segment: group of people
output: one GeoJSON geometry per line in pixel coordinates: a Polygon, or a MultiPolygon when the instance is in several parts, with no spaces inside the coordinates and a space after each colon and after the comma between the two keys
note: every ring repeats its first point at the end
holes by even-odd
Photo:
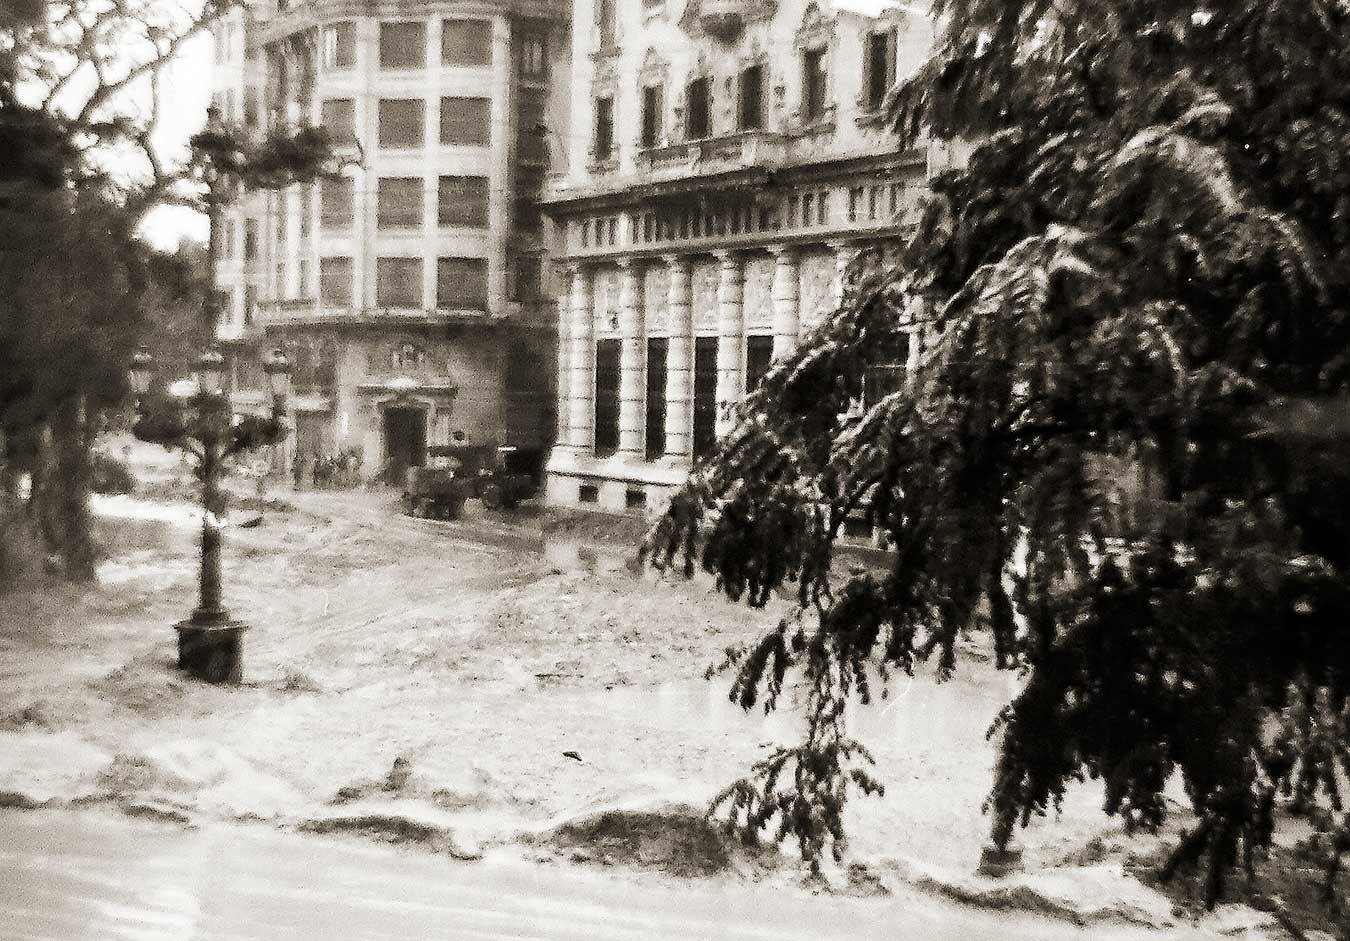
{"type": "Polygon", "coordinates": [[[357,486],[361,481],[360,471],[362,460],[359,450],[352,447],[335,456],[322,457],[316,453],[305,455],[297,453],[293,465],[294,482],[297,489],[304,487],[307,472],[310,483],[315,489],[351,488],[357,486]]]}

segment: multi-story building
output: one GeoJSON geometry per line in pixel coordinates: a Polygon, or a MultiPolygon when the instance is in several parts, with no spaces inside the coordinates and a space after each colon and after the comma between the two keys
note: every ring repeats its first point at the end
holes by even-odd
{"type": "MultiPolygon", "coordinates": [[[[572,69],[572,150],[566,174],[551,179],[545,202],[563,237],[556,259],[567,283],[560,303],[560,438],[549,460],[548,497],[553,503],[623,510],[649,506],[685,478],[693,460],[707,452],[732,419],[729,408],[834,305],[849,263],[860,249],[894,242],[912,221],[940,149],[901,150],[883,115],[888,92],[927,58],[934,28],[927,11],[886,0],[575,0],[572,69]]],[[[892,381],[917,353],[917,343],[900,336],[892,381]]]]}
{"type": "Polygon", "coordinates": [[[420,463],[426,444],[447,443],[460,431],[471,441],[546,448],[554,438],[556,324],[544,257],[550,238],[538,202],[549,163],[561,159],[547,131],[567,127],[568,11],[562,0],[321,0],[274,7],[264,0],[233,9],[217,28],[216,103],[228,121],[258,131],[271,123],[324,125],[347,165],[340,179],[246,195],[216,220],[217,286],[223,290],[219,335],[234,351],[236,397],[245,402],[261,384],[257,351],[284,345],[296,366],[291,407],[297,425],[286,460],[301,463],[355,449],[367,478],[382,470],[395,480],[408,464],[420,463]]]}

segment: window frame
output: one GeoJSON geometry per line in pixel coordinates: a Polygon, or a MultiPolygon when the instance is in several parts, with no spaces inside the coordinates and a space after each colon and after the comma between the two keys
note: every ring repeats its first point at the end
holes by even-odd
{"type": "Polygon", "coordinates": [[[712,137],[713,94],[712,79],[708,76],[697,76],[690,79],[685,88],[686,107],[685,112],[685,136],[687,140],[701,140],[712,137]],[[699,102],[700,106],[696,113],[694,90],[696,86],[702,89],[702,95],[699,102]],[[702,133],[695,133],[695,113],[701,116],[700,124],[702,133]]]}
{"type": "Polygon", "coordinates": [[[592,153],[595,160],[601,162],[612,159],[615,151],[614,116],[614,95],[597,95],[593,100],[592,141],[592,153]]]}
{"type": "Polygon", "coordinates": [[[660,147],[664,121],[664,86],[659,83],[642,85],[642,109],[640,129],[640,145],[645,148],[660,147]]]}
{"type": "Polygon", "coordinates": [[[489,179],[483,176],[456,174],[438,175],[437,182],[437,228],[487,228],[489,224],[490,204],[489,179]],[[458,216],[453,213],[447,213],[447,186],[462,186],[460,205],[469,205],[470,197],[475,201],[472,205],[473,213],[465,212],[458,216]],[[482,193],[474,192],[475,188],[480,188],[482,193]]]}
{"type": "Polygon", "coordinates": [[[381,256],[376,258],[376,306],[382,308],[422,309],[424,300],[423,278],[425,271],[425,260],[420,256],[381,256]],[[396,265],[401,266],[406,264],[415,272],[415,277],[409,279],[414,287],[410,302],[403,302],[402,298],[389,298],[385,293],[385,289],[390,286],[385,276],[386,268],[393,269],[396,265]]]}
{"type": "Polygon", "coordinates": [[[766,122],[764,95],[768,68],[764,62],[755,62],[740,70],[737,81],[737,131],[764,130],[766,122]],[[755,79],[753,86],[749,80],[752,75],[755,79]],[[750,107],[753,103],[753,114],[750,113],[750,107]],[[753,89],[754,95],[749,94],[753,89]]]}
{"type": "Polygon", "coordinates": [[[491,143],[491,99],[473,96],[441,96],[439,100],[438,125],[438,145],[443,146],[461,146],[488,147],[491,143]],[[453,115],[455,106],[450,106],[451,102],[475,102],[474,108],[482,106],[483,119],[481,127],[462,119],[456,122],[447,122],[447,115],[453,115]],[[470,127],[481,130],[481,134],[472,140],[447,140],[447,130],[457,128],[463,129],[470,127]]]}
{"type": "Polygon", "coordinates": [[[413,71],[427,68],[429,38],[426,20],[416,20],[396,19],[394,20],[381,20],[378,25],[377,38],[377,66],[380,71],[413,71]],[[408,60],[411,64],[389,61],[393,48],[392,38],[387,41],[387,35],[400,28],[409,28],[416,32],[421,31],[420,55],[408,60]]]}
{"type": "Polygon", "coordinates": [[[493,56],[493,38],[492,21],[473,17],[442,17],[440,23],[441,30],[440,41],[440,65],[451,67],[464,67],[477,68],[491,65],[493,56]],[[447,28],[453,24],[457,27],[470,26],[481,31],[482,46],[480,50],[472,45],[473,36],[461,36],[461,48],[469,50],[469,54],[463,59],[453,59],[448,55],[452,50],[447,49],[447,37],[450,33],[447,28]]]}
{"type": "Polygon", "coordinates": [[[377,127],[377,143],[380,150],[416,150],[426,146],[426,100],[422,98],[379,98],[378,102],[377,127]],[[418,106],[414,112],[417,116],[415,141],[409,143],[388,140],[385,132],[397,123],[386,117],[386,106],[404,105],[411,104],[418,106]]]}

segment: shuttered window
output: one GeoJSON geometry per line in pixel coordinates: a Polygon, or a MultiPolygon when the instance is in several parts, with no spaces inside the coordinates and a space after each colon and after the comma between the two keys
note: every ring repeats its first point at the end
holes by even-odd
{"type": "Polygon", "coordinates": [[[353,181],[349,178],[343,178],[323,180],[320,189],[320,227],[324,230],[345,229],[351,227],[353,220],[353,204],[354,194],[353,181]]]}
{"type": "Polygon", "coordinates": [[[350,99],[328,99],[323,102],[321,122],[334,144],[341,146],[350,144],[356,139],[355,126],[354,101],[350,99]]]}
{"type": "Polygon", "coordinates": [[[872,111],[882,107],[889,92],[895,81],[896,69],[896,32],[891,30],[869,34],[866,57],[864,63],[864,87],[866,91],[866,107],[872,111]]]}
{"type": "Polygon", "coordinates": [[[381,229],[398,228],[420,228],[423,220],[423,186],[421,178],[382,178],[378,180],[377,201],[377,227],[381,229]]]}
{"type": "Polygon", "coordinates": [[[443,226],[486,227],[488,223],[488,180],[482,177],[443,176],[438,179],[438,225],[443,226]]]}
{"type": "Polygon", "coordinates": [[[488,146],[489,140],[490,100],[482,98],[443,97],[440,102],[440,143],[452,145],[488,146]]]}
{"type": "Polygon", "coordinates": [[[825,49],[809,49],[803,53],[803,90],[802,113],[805,123],[819,120],[824,116],[826,104],[826,94],[825,49]]]}
{"type": "Polygon", "coordinates": [[[662,124],[663,96],[661,86],[647,86],[642,89],[642,110],[641,147],[655,147],[660,143],[662,124]]]}
{"type": "Polygon", "coordinates": [[[753,335],[746,338],[745,389],[747,393],[753,391],[757,387],[769,370],[772,360],[773,336],[753,335]]]}
{"type": "Polygon", "coordinates": [[[619,339],[601,339],[596,344],[594,420],[594,452],[597,457],[608,457],[617,451],[619,443],[620,345],[619,339]]]}
{"type": "Polygon", "coordinates": [[[441,38],[441,60],[444,65],[468,66],[485,65],[491,63],[491,23],[484,20],[443,20],[441,38]]]}
{"type": "Polygon", "coordinates": [[[423,263],[421,258],[378,258],[377,262],[376,279],[376,303],[382,307],[420,308],[422,304],[422,277],[423,263]]]}
{"type": "Polygon", "coordinates": [[[485,310],[487,306],[487,260],[482,258],[443,257],[438,259],[437,276],[437,307],[450,310],[485,310]]]}
{"type": "Polygon", "coordinates": [[[425,102],[421,99],[381,99],[379,103],[379,143],[382,148],[414,148],[424,146],[424,120],[425,102]]]}
{"type": "Polygon", "coordinates": [[[382,69],[413,69],[424,68],[426,64],[426,24],[421,22],[385,22],[380,24],[379,39],[379,64],[382,69]]]}
{"type": "Polygon", "coordinates": [[[347,307],[351,305],[352,297],[352,260],[348,257],[326,257],[320,259],[320,282],[319,289],[321,303],[326,306],[347,307]]]}
{"type": "Polygon", "coordinates": [[[666,390],[668,362],[668,339],[663,337],[649,339],[647,344],[646,383],[645,446],[647,460],[653,460],[662,456],[665,450],[666,390]]]}
{"type": "Polygon", "coordinates": [[[707,138],[710,134],[710,80],[706,77],[693,80],[687,85],[686,100],[686,134],[689,139],[707,138]]]}
{"type": "Polygon", "coordinates": [[[715,444],[717,360],[718,337],[695,337],[693,418],[692,437],[693,456],[697,459],[711,453],[715,444]]]}
{"type": "Polygon", "coordinates": [[[764,66],[758,64],[749,67],[742,71],[739,83],[739,116],[738,125],[740,130],[759,129],[763,128],[763,100],[764,66]]]}
{"type": "Polygon", "coordinates": [[[594,131],[593,148],[595,159],[602,160],[608,158],[613,148],[613,98],[604,97],[595,100],[594,111],[594,131]]]}
{"type": "Polygon", "coordinates": [[[520,88],[517,93],[517,154],[520,159],[534,161],[542,161],[547,158],[548,138],[548,125],[546,119],[547,93],[542,89],[520,88]]]}

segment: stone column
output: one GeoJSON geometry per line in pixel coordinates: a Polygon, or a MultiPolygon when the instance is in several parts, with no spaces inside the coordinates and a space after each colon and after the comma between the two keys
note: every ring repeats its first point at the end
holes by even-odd
{"type": "Polygon", "coordinates": [[[566,445],[570,440],[569,432],[570,420],[570,364],[571,360],[570,337],[572,327],[569,306],[569,295],[565,294],[556,300],[556,317],[557,331],[556,340],[557,362],[557,385],[554,399],[555,405],[555,445],[566,445]]]}
{"type": "Polygon", "coordinates": [[[691,267],[687,258],[674,255],[663,256],[669,270],[668,297],[667,301],[669,326],[666,399],[665,457],[673,463],[689,463],[692,459],[693,337],[691,293],[691,267]]]}
{"type": "Polygon", "coordinates": [[[627,257],[618,261],[621,268],[618,317],[621,343],[620,368],[619,454],[630,463],[643,461],[645,451],[643,418],[645,393],[644,384],[644,319],[642,305],[641,262],[627,257]]]}
{"type": "Polygon", "coordinates": [[[723,250],[714,253],[719,262],[718,310],[719,330],[716,395],[717,413],[715,428],[717,436],[721,437],[730,431],[734,424],[730,409],[742,398],[743,348],[744,344],[743,271],[741,262],[734,251],[723,250]]]}
{"type": "Polygon", "coordinates": [[[800,332],[799,278],[797,250],[790,246],[775,246],[770,249],[776,260],[773,278],[771,296],[772,300],[773,358],[776,362],[785,357],[797,344],[800,332]]]}
{"type": "Polygon", "coordinates": [[[857,250],[851,243],[839,241],[826,243],[835,253],[835,276],[832,283],[832,306],[837,309],[843,299],[844,293],[845,277],[847,269],[857,254],[857,250]]]}
{"type": "Polygon", "coordinates": [[[580,263],[571,268],[570,308],[572,323],[569,339],[571,346],[570,357],[568,443],[578,457],[592,453],[594,444],[594,361],[595,353],[593,319],[593,287],[590,273],[580,263]]]}

